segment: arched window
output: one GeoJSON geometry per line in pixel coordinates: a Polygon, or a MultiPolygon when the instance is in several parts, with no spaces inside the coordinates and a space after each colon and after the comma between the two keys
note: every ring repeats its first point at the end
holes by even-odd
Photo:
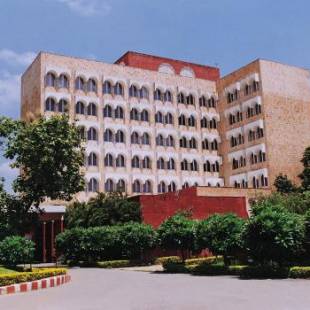
{"type": "Polygon", "coordinates": [[[156,138],[156,145],[159,146],[164,146],[164,139],[162,135],[160,133],[156,138]]]}
{"type": "Polygon", "coordinates": [[[186,148],[187,146],[187,142],[186,137],[181,137],[180,142],[180,147],[182,148],[186,148]]]}
{"type": "Polygon", "coordinates": [[[141,113],[141,121],[143,121],[148,122],[149,120],[149,114],[147,110],[143,110],[141,113]]]}
{"type": "Polygon", "coordinates": [[[95,103],[89,103],[88,107],[87,108],[87,114],[91,116],[97,116],[97,108],[95,103]]]}
{"type": "Polygon", "coordinates": [[[95,153],[91,152],[88,156],[88,166],[97,166],[97,155],[95,153]]]}
{"type": "Polygon", "coordinates": [[[112,94],[112,86],[110,81],[105,81],[103,84],[103,94],[112,94]]]}
{"type": "Polygon", "coordinates": [[[207,128],[208,126],[208,122],[206,117],[203,117],[201,120],[201,128],[207,128]]]}
{"type": "Polygon", "coordinates": [[[123,87],[121,83],[117,82],[114,87],[114,94],[117,95],[123,96],[124,92],[123,91],[123,87]]]}
{"type": "Polygon", "coordinates": [[[186,119],[184,115],[182,114],[181,114],[178,119],[179,125],[185,126],[186,124],[186,119]]]}
{"type": "Polygon", "coordinates": [[[192,127],[195,127],[196,123],[195,117],[192,115],[188,118],[188,125],[192,127]]]}
{"type": "Polygon", "coordinates": [[[165,193],[166,191],[166,185],[162,180],[158,185],[158,193],[165,193]]]}
{"type": "Polygon", "coordinates": [[[207,101],[205,96],[201,96],[199,99],[199,106],[202,107],[206,107],[207,105],[207,101]]]}
{"type": "Polygon", "coordinates": [[[195,104],[194,100],[194,96],[192,94],[188,95],[186,99],[188,100],[186,100],[188,105],[194,105],[195,104]]]}
{"type": "Polygon", "coordinates": [[[167,162],[167,169],[170,170],[175,170],[175,160],[173,158],[169,158],[169,160],[167,162]]]}
{"type": "Polygon", "coordinates": [[[141,143],[144,145],[149,145],[150,143],[150,138],[148,133],[144,132],[141,138],[141,143]]]}
{"type": "Polygon", "coordinates": [[[110,117],[111,119],[112,115],[112,107],[110,105],[106,105],[103,110],[103,116],[106,117],[110,117]]]}
{"type": "Polygon", "coordinates": [[[84,115],[85,113],[85,106],[83,102],[79,101],[76,103],[76,114],[80,114],[84,115]]]}
{"type": "Polygon", "coordinates": [[[115,142],[118,143],[124,143],[125,141],[125,136],[123,131],[122,130],[118,130],[115,135],[115,142]]]}
{"type": "Polygon", "coordinates": [[[210,120],[210,129],[216,129],[217,128],[217,124],[216,119],[212,118],[214,119],[210,120]]]}
{"type": "Polygon", "coordinates": [[[148,99],[149,96],[147,88],[143,86],[140,90],[140,98],[148,99]]]}
{"type": "Polygon", "coordinates": [[[97,131],[94,127],[90,127],[88,130],[87,136],[89,141],[96,141],[98,140],[97,131]]]}
{"type": "Polygon", "coordinates": [[[195,138],[193,137],[192,137],[189,142],[189,144],[190,148],[195,149],[197,148],[197,143],[195,138]]]}
{"type": "Polygon", "coordinates": [[[141,185],[139,180],[135,180],[133,184],[132,185],[132,191],[135,193],[140,193],[141,191],[141,185]]]}
{"type": "Polygon", "coordinates": [[[174,147],[174,139],[172,135],[169,135],[166,139],[166,146],[170,147],[174,147]]]}
{"type": "Polygon", "coordinates": [[[131,143],[134,144],[139,144],[139,136],[137,132],[133,132],[131,135],[131,143]]]}
{"type": "Polygon", "coordinates": [[[216,102],[214,97],[210,97],[208,100],[208,104],[209,108],[215,108],[216,106],[216,102]]]}
{"type": "Polygon", "coordinates": [[[189,186],[188,182],[184,182],[183,186],[182,187],[183,189],[184,187],[184,189],[189,187],[189,186]]]}
{"type": "Polygon", "coordinates": [[[209,148],[209,141],[206,139],[205,138],[202,142],[202,149],[204,150],[208,150],[209,148]]]}
{"type": "Polygon", "coordinates": [[[152,192],[152,188],[151,181],[147,180],[143,185],[143,192],[146,193],[150,193],[152,192]]]}
{"type": "Polygon", "coordinates": [[[187,171],[188,169],[188,163],[186,159],[184,159],[181,163],[181,170],[183,171],[187,171]]]}
{"type": "Polygon", "coordinates": [[[118,119],[122,119],[124,118],[124,114],[123,109],[121,106],[117,106],[115,110],[115,118],[118,119]]]}
{"type": "Polygon", "coordinates": [[[209,161],[207,160],[205,164],[204,165],[204,171],[207,172],[211,172],[211,165],[209,161]]]}
{"type": "Polygon", "coordinates": [[[113,142],[114,139],[112,130],[110,129],[106,129],[104,133],[104,141],[107,142],[113,142]]]}
{"type": "Polygon", "coordinates": [[[168,192],[175,192],[176,190],[176,186],[175,182],[172,181],[168,186],[168,192]]]}
{"type": "Polygon", "coordinates": [[[183,93],[179,93],[178,96],[178,103],[186,104],[185,103],[185,97],[183,93]]]}
{"type": "Polygon", "coordinates": [[[157,161],[157,169],[165,169],[165,162],[163,158],[159,158],[157,161]]]}
{"type": "Polygon", "coordinates": [[[167,102],[172,102],[172,95],[170,91],[168,89],[164,94],[164,101],[167,102]]]}
{"type": "Polygon", "coordinates": [[[114,190],[114,183],[112,179],[107,179],[105,183],[105,191],[108,192],[113,192],[114,190]]]}
{"type": "Polygon", "coordinates": [[[113,167],[114,165],[114,159],[112,154],[108,153],[108,155],[107,153],[104,159],[104,163],[106,167],[113,167]]]}
{"type": "Polygon", "coordinates": [[[169,112],[168,112],[165,117],[165,123],[168,124],[173,124],[173,115],[169,112]]]}
{"type": "Polygon", "coordinates": [[[88,183],[88,191],[91,192],[98,192],[99,185],[97,179],[93,178],[91,178],[88,183]]]}
{"type": "Polygon", "coordinates": [[[162,94],[161,90],[157,88],[154,92],[154,100],[157,100],[162,101],[162,94]]]}
{"type": "Polygon", "coordinates": [[[126,185],[124,180],[122,179],[121,179],[117,182],[116,189],[118,192],[125,192],[126,190],[126,185]]]}
{"type": "Polygon", "coordinates": [[[58,103],[58,111],[63,113],[66,112],[68,104],[66,100],[65,99],[61,99],[58,103]]]}
{"type": "Polygon", "coordinates": [[[155,115],[155,122],[158,123],[163,123],[163,116],[161,112],[159,110],[155,115]]]}
{"type": "Polygon", "coordinates": [[[97,84],[95,80],[93,79],[89,79],[87,83],[87,91],[90,92],[95,92],[96,94],[97,90],[97,84]]]}
{"type": "Polygon", "coordinates": [[[85,128],[84,126],[79,126],[78,129],[78,133],[81,140],[85,140],[86,139],[85,128]]]}
{"type": "Polygon", "coordinates": [[[47,74],[45,80],[45,85],[48,87],[56,87],[56,77],[54,73],[50,72],[48,73],[47,74]]]}
{"type": "Polygon", "coordinates": [[[45,110],[48,111],[56,111],[56,103],[54,99],[50,97],[46,99],[45,104],[45,110]]]}
{"type": "Polygon", "coordinates": [[[58,87],[60,88],[64,88],[68,89],[69,87],[69,83],[68,78],[65,74],[61,74],[58,79],[58,87]]]}
{"type": "Polygon", "coordinates": [[[130,112],[130,119],[133,120],[139,121],[139,113],[137,109],[133,108],[130,112]]]}
{"type": "Polygon", "coordinates": [[[125,159],[123,155],[119,154],[116,159],[116,167],[125,167],[125,159]]]}
{"type": "Polygon", "coordinates": [[[198,171],[198,164],[196,160],[193,160],[191,163],[191,171],[198,171]]]}
{"type": "Polygon", "coordinates": [[[211,150],[218,150],[218,143],[216,139],[214,139],[212,143],[211,141],[211,150]]]}
{"type": "Polygon", "coordinates": [[[150,169],[151,167],[151,161],[149,157],[147,156],[145,156],[142,161],[142,168],[145,169],[150,169]]]}
{"type": "Polygon", "coordinates": [[[129,89],[129,96],[132,97],[137,97],[135,98],[139,97],[139,93],[137,87],[135,85],[131,85],[129,89]]]}
{"type": "Polygon", "coordinates": [[[215,161],[215,172],[219,172],[219,162],[217,161],[215,161]]]}
{"type": "Polygon", "coordinates": [[[81,77],[77,77],[75,81],[75,88],[76,90],[80,90],[84,91],[85,89],[85,82],[83,78],[81,77]]]}

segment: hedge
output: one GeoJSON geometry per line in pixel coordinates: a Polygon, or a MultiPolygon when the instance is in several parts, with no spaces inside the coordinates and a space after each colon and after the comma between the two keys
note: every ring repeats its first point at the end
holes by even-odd
{"type": "Polygon", "coordinates": [[[291,267],[289,271],[289,278],[297,278],[306,279],[310,279],[310,266],[304,267],[294,266],[296,267],[291,267]]]}
{"type": "Polygon", "coordinates": [[[198,265],[204,263],[209,264],[218,263],[222,263],[223,261],[223,257],[221,256],[210,256],[208,257],[204,257],[188,259],[185,262],[186,265],[198,265]]]}
{"type": "Polygon", "coordinates": [[[166,262],[171,260],[171,261],[175,260],[179,260],[181,258],[178,256],[163,256],[165,257],[160,257],[156,258],[155,262],[153,263],[156,265],[162,265],[166,262]]]}
{"type": "Polygon", "coordinates": [[[102,268],[108,268],[106,269],[113,268],[117,268],[130,267],[137,264],[129,260],[112,260],[110,261],[105,261],[97,262],[96,265],[97,267],[102,268]]]}
{"type": "Polygon", "coordinates": [[[37,270],[37,269],[31,272],[19,272],[7,274],[4,274],[0,275],[0,286],[4,286],[13,284],[17,283],[28,282],[41,279],[50,277],[58,275],[62,275],[67,273],[67,269],[63,268],[45,268],[47,269],[37,270]]]}
{"type": "Polygon", "coordinates": [[[261,266],[247,266],[241,270],[240,274],[240,278],[245,279],[265,279],[269,278],[276,279],[283,279],[288,277],[289,272],[289,268],[285,267],[262,266],[261,266]]]}

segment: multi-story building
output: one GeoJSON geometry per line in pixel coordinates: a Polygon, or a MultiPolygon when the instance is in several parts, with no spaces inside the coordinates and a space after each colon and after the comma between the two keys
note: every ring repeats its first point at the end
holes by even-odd
{"type": "Polygon", "coordinates": [[[41,52],[22,77],[22,119],[31,120],[43,115],[48,116],[58,113],[68,113],[71,121],[75,121],[81,127],[81,134],[85,139],[85,177],[87,185],[86,192],[79,195],[81,199],[88,198],[93,192],[102,191],[125,190],[129,195],[140,193],[161,193],[191,186],[270,188],[278,174],[283,173],[296,182],[302,169],[300,161],[304,149],[310,145],[310,75],[308,70],[263,60],[257,60],[220,79],[218,68],[132,52],[128,52],[113,64],[41,52]]]}
{"type": "Polygon", "coordinates": [[[109,64],[96,61],[63,56],[41,52],[22,77],[22,120],[33,120],[41,115],[48,116],[58,113],[68,113],[71,120],[81,127],[81,134],[85,139],[85,177],[87,185],[86,192],[79,195],[81,199],[87,198],[92,192],[122,190],[129,194],[146,193],[159,193],[191,186],[223,186],[224,182],[220,175],[222,161],[217,150],[221,142],[218,127],[220,119],[217,107],[216,81],[220,76],[217,68],[130,52],[127,53],[114,64],[109,64]]]}

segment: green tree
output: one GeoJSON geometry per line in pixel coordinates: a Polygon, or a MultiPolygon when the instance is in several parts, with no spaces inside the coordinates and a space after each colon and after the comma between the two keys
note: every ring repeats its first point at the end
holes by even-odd
{"type": "Polygon", "coordinates": [[[310,210],[308,210],[305,215],[305,243],[304,247],[306,252],[306,257],[309,261],[310,257],[310,210]]]}
{"type": "Polygon", "coordinates": [[[242,243],[241,234],[243,226],[245,221],[233,214],[226,214],[222,215],[218,214],[214,214],[208,218],[198,223],[197,227],[196,236],[196,240],[198,247],[198,249],[202,250],[208,248],[213,254],[218,255],[223,255],[225,264],[229,264],[229,257],[238,255],[242,250],[242,243]]]}
{"type": "Polygon", "coordinates": [[[286,175],[281,174],[277,176],[275,180],[274,185],[279,193],[286,194],[296,191],[296,188],[292,181],[288,179],[287,175],[286,175]]]}
{"type": "Polygon", "coordinates": [[[243,240],[250,256],[257,264],[264,264],[277,263],[280,265],[291,261],[301,254],[303,250],[305,231],[303,217],[288,211],[284,208],[280,206],[275,207],[268,207],[257,209],[255,213],[252,214],[245,226],[243,233],[243,240]]]}
{"type": "Polygon", "coordinates": [[[176,214],[163,222],[159,227],[157,231],[158,239],[158,244],[165,249],[170,250],[172,249],[181,251],[182,258],[184,261],[186,252],[195,249],[195,230],[196,222],[190,219],[182,214],[176,214]]]}
{"type": "Polygon", "coordinates": [[[303,163],[304,169],[303,171],[299,176],[302,181],[302,186],[303,190],[310,190],[310,147],[307,147],[304,152],[303,157],[301,161],[303,163]]]}

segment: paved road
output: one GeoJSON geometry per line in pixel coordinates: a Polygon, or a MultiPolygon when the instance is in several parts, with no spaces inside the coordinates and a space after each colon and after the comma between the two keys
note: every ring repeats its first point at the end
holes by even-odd
{"type": "Polygon", "coordinates": [[[74,269],[70,271],[72,278],[72,282],[62,286],[39,291],[8,296],[0,296],[0,309],[7,310],[74,310],[178,310],[218,310],[242,309],[251,310],[310,310],[310,280],[241,280],[231,277],[201,277],[186,275],[157,274],[139,271],[91,269],[74,269]]]}

